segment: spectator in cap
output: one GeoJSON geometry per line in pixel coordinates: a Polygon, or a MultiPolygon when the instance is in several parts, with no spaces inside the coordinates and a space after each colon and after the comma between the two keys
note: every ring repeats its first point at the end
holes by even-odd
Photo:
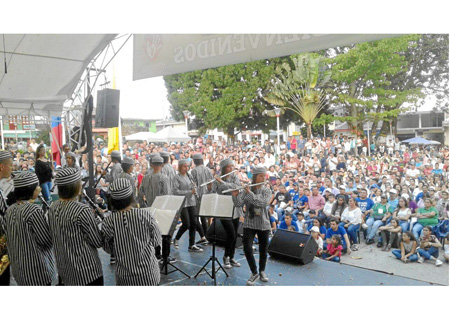
{"type": "Polygon", "coordinates": [[[310,233],[313,238],[316,242],[318,246],[318,248],[316,254],[318,256],[320,256],[322,254],[323,250],[323,240],[320,234],[319,228],[315,226],[314,225],[311,229],[310,233]]]}
{"type": "Polygon", "coordinates": [[[398,204],[399,201],[397,197],[398,193],[399,192],[395,189],[391,189],[389,192],[389,197],[388,202],[390,206],[394,209],[397,208],[398,204]]]}

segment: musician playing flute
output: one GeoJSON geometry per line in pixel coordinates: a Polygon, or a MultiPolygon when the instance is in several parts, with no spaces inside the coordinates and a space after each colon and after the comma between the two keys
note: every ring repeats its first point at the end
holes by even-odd
{"type": "MultiPolygon", "coordinates": [[[[258,279],[266,283],[269,280],[265,272],[269,235],[271,228],[267,207],[271,199],[271,192],[269,188],[264,185],[256,185],[258,186],[247,187],[241,191],[232,191],[233,201],[236,207],[241,207],[245,205],[246,209],[243,230],[243,243],[245,255],[252,274],[246,285],[254,285],[258,279]],[[253,241],[256,235],[258,235],[259,247],[259,274],[256,264],[252,249],[253,241]]],[[[252,184],[256,184],[265,182],[266,176],[266,168],[263,166],[255,166],[253,170],[252,184]]]]}
{"type": "MultiPolygon", "coordinates": [[[[239,219],[243,214],[242,207],[235,206],[233,210],[233,219],[220,219],[227,236],[225,244],[225,248],[223,260],[224,264],[224,268],[240,267],[241,265],[234,258],[237,236],[237,232],[239,224],[239,219]]],[[[220,161],[221,176],[228,174],[228,175],[222,178],[221,177],[217,177],[213,187],[217,194],[231,195],[231,192],[224,193],[222,192],[228,189],[232,189],[241,187],[241,183],[238,177],[235,173],[230,174],[234,169],[234,162],[229,158],[220,161]]]]}

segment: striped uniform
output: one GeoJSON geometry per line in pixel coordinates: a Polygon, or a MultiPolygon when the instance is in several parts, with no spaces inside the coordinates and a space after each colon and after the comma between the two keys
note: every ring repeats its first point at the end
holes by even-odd
{"type": "Polygon", "coordinates": [[[203,194],[205,194],[209,193],[207,185],[200,187],[203,183],[213,180],[213,175],[211,172],[211,170],[203,165],[199,165],[192,169],[191,172],[192,177],[197,187],[197,192],[200,199],[203,194]]]}
{"type": "MultiPolygon", "coordinates": [[[[234,189],[242,186],[242,185],[238,177],[235,173],[232,174],[227,176],[223,179],[223,183],[220,183],[217,181],[214,182],[213,189],[217,194],[222,195],[224,190],[230,189],[234,189]]],[[[239,217],[243,216],[243,214],[242,205],[238,207],[235,203],[235,207],[233,213],[233,219],[239,218],[239,217]]],[[[223,195],[231,195],[231,192],[227,193],[223,195]]]]}
{"type": "Polygon", "coordinates": [[[91,209],[86,205],[72,200],[68,201],[58,200],[51,204],[48,215],[53,242],[57,265],[58,273],[61,277],[64,285],[85,285],[101,277],[102,275],[102,268],[97,249],[103,246],[102,237],[91,209]]]}
{"type": "Polygon", "coordinates": [[[121,164],[119,162],[115,162],[110,171],[106,176],[105,174],[105,180],[110,183],[111,183],[118,178],[119,178],[119,176],[123,171],[121,164]]]}
{"type": "Polygon", "coordinates": [[[251,190],[248,194],[244,191],[239,193],[238,196],[233,196],[233,201],[236,207],[241,207],[245,205],[247,210],[252,203],[255,208],[255,216],[252,218],[249,217],[249,211],[245,211],[245,218],[243,228],[266,231],[271,229],[267,208],[268,205],[272,196],[270,189],[264,186],[259,187],[254,194],[251,190]]]}
{"type": "Polygon", "coordinates": [[[5,226],[4,217],[8,208],[7,203],[7,196],[14,190],[14,186],[11,179],[2,178],[4,179],[0,179],[0,274],[7,269],[7,266],[10,262],[8,257],[8,253],[6,243],[6,236],[4,232],[4,224],[5,226]]]}
{"type": "Polygon", "coordinates": [[[174,185],[174,184],[176,180],[177,173],[173,166],[168,163],[166,164],[164,164],[161,171],[162,173],[163,174],[167,176],[169,180],[171,193],[173,193],[174,185]]]}
{"type": "Polygon", "coordinates": [[[160,280],[160,272],[158,262],[155,256],[155,248],[161,245],[161,233],[154,219],[148,211],[140,209],[132,209],[128,211],[117,211],[104,220],[102,226],[102,233],[104,237],[104,248],[109,254],[113,248],[116,256],[116,285],[143,286],[149,286],[158,285],[160,280]]]}
{"type": "Polygon", "coordinates": [[[167,176],[161,173],[157,173],[155,174],[153,173],[149,175],[145,175],[141,183],[140,191],[145,196],[148,207],[149,205],[150,207],[157,196],[170,195],[170,185],[169,180],[167,176]]]}
{"type": "Polygon", "coordinates": [[[52,250],[52,242],[48,223],[45,217],[43,210],[35,204],[25,202],[14,204],[8,208],[5,219],[6,223],[5,228],[6,234],[8,241],[8,250],[12,268],[12,273],[18,285],[25,286],[33,286],[46,285],[50,284],[55,273],[55,263],[52,250]]]}
{"type": "Polygon", "coordinates": [[[175,195],[186,196],[185,201],[184,207],[190,207],[198,205],[196,204],[196,200],[195,195],[192,194],[192,184],[188,176],[186,175],[183,176],[179,174],[178,173],[175,177],[175,181],[173,185],[174,187],[172,190],[173,195],[175,195]]]}

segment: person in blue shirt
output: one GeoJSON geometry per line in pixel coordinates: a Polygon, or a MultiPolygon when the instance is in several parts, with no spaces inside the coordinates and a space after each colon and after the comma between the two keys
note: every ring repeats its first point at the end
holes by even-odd
{"type": "Polygon", "coordinates": [[[349,248],[348,247],[350,246],[350,242],[346,231],[344,227],[338,225],[338,223],[335,219],[331,219],[330,222],[330,227],[326,232],[326,237],[325,235],[326,242],[324,242],[324,249],[325,251],[327,245],[331,243],[331,237],[336,234],[341,236],[341,240],[343,248],[343,253],[351,253],[349,248]]]}
{"type": "Polygon", "coordinates": [[[296,217],[298,213],[306,211],[308,208],[308,198],[304,193],[304,191],[302,187],[298,188],[298,197],[296,201],[295,199],[293,204],[294,208],[294,214],[296,217]]]}
{"type": "Polygon", "coordinates": [[[435,165],[435,169],[432,170],[432,174],[437,175],[443,175],[443,170],[441,169],[439,169],[439,163],[436,163],[435,165]]]}
{"type": "Polygon", "coordinates": [[[394,209],[396,209],[398,205],[399,199],[398,201],[397,195],[398,193],[396,189],[392,189],[389,191],[389,195],[388,204],[394,209]]]}
{"type": "Polygon", "coordinates": [[[327,230],[326,228],[319,217],[313,217],[312,220],[312,222],[308,225],[306,234],[310,234],[311,230],[312,227],[315,226],[319,228],[320,236],[324,239],[326,235],[327,230]]]}
{"type": "Polygon", "coordinates": [[[299,199],[298,184],[296,181],[293,185],[293,188],[289,190],[289,192],[291,195],[291,199],[293,200],[294,204],[299,199]]]}
{"type": "Polygon", "coordinates": [[[375,204],[373,200],[369,198],[367,198],[367,190],[365,189],[361,189],[359,196],[356,200],[357,203],[359,208],[360,208],[363,215],[367,216],[369,213],[369,211],[374,205],[375,204]]]}
{"type": "Polygon", "coordinates": [[[298,232],[299,230],[297,223],[293,218],[293,216],[291,212],[287,209],[286,208],[284,220],[281,221],[278,227],[280,229],[293,231],[298,232]]]}

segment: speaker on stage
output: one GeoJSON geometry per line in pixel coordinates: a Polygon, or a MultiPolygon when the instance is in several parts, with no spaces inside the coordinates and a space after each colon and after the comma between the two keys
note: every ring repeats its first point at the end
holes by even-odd
{"type": "Polygon", "coordinates": [[[109,128],[118,127],[119,117],[120,91],[121,90],[107,89],[97,91],[97,105],[95,119],[95,124],[97,128],[109,128]]]}
{"type": "Polygon", "coordinates": [[[312,262],[317,251],[318,246],[315,240],[309,235],[291,231],[278,229],[273,236],[268,248],[268,252],[271,257],[280,257],[299,262],[304,265],[312,262]]]}
{"type": "MultiPolygon", "coordinates": [[[[215,225],[216,235],[216,245],[220,246],[224,246],[226,241],[226,233],[224,229],[220,219],[216,218],[213,221],[206,234],[206,237],[208,241],[212,241],[213,239],[214,227],[215,225]]],[[[236,248],[238,248],[242,246],[242,236],[243,232],[242,223],[239,223],[238,230],[237,232],[238,236],[236,242],[236,248]]]]}

